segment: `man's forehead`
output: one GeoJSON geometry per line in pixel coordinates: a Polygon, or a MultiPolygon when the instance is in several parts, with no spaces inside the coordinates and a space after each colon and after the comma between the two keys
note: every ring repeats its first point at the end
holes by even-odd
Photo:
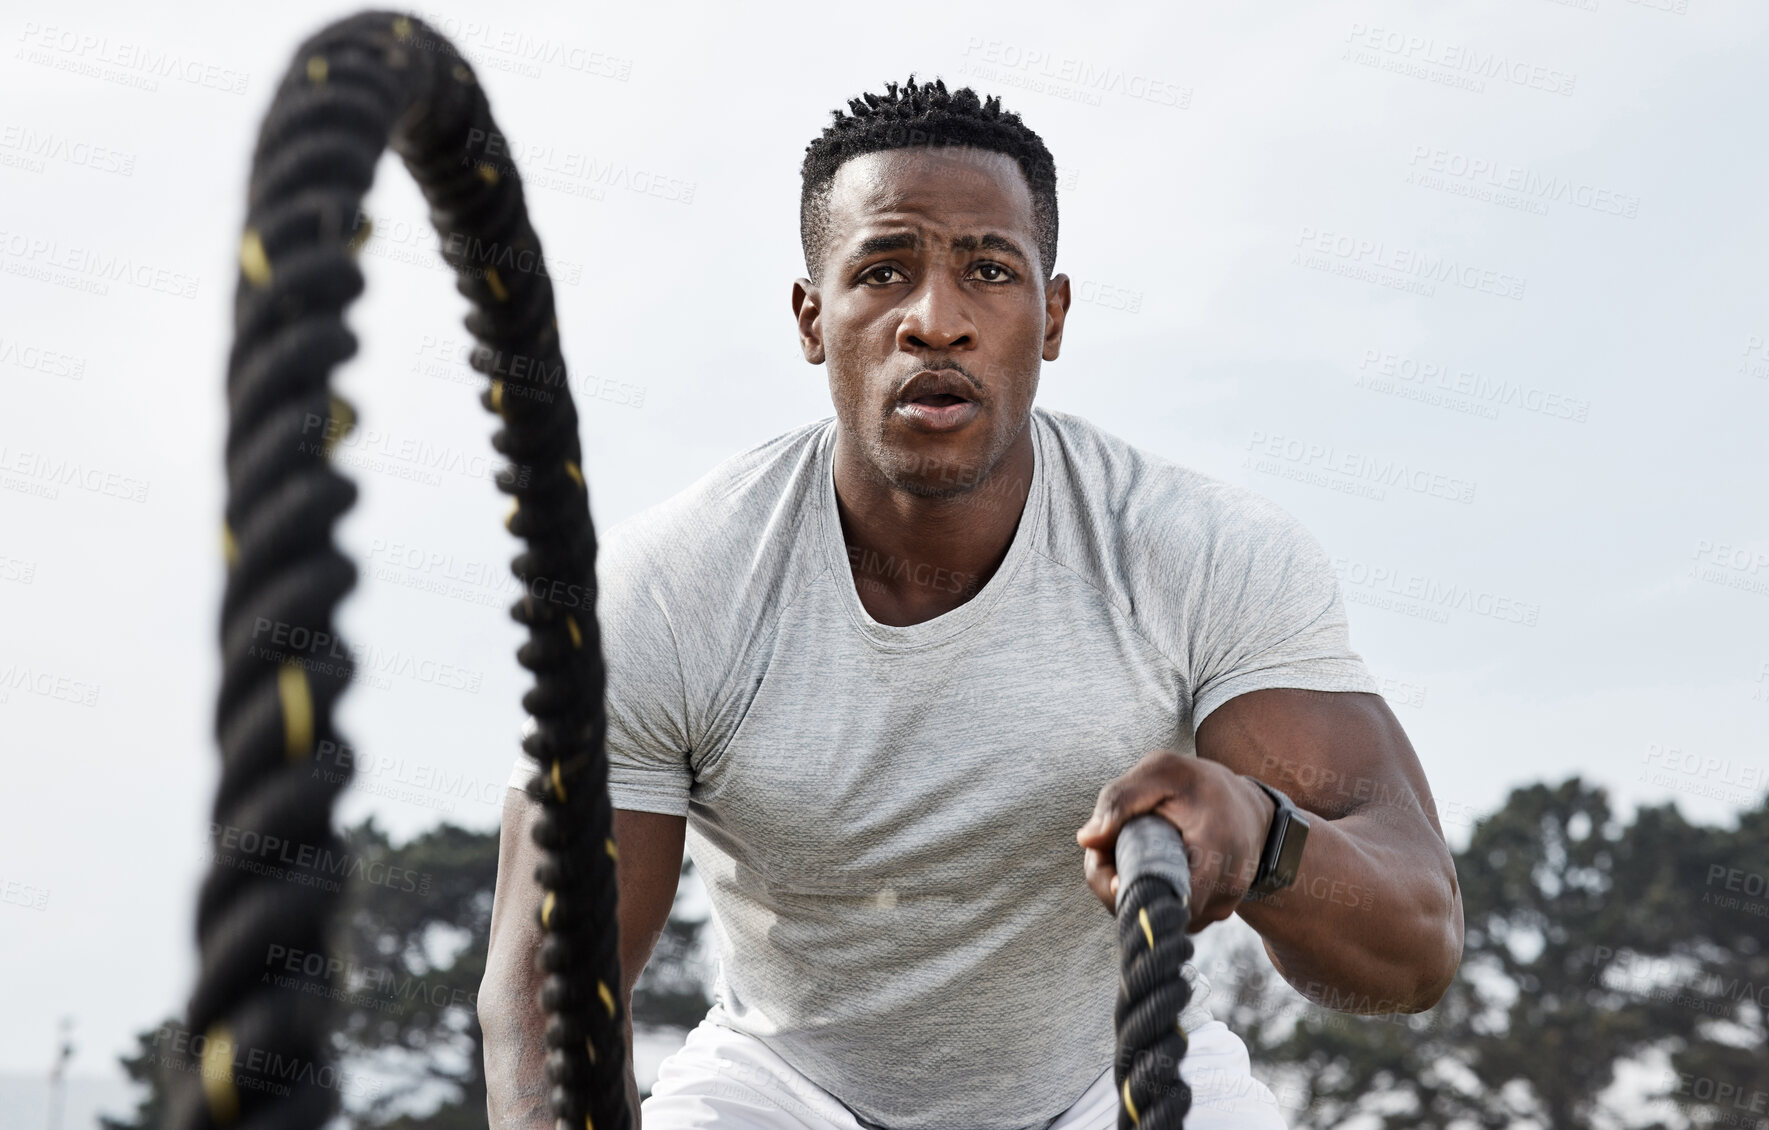
{"type": "Polygon", "coordinates": [[[863,154],[843,163],[833,179],[829,201],[831,217],[839,223],[837,238],[848,238],[853,229],[916,222],[953,223],[968,227],[1011,227],[1029,230],[1032,222],[1032,196],[1017,162],[1007,154],[967,147],[920,147],[863,154]]]}

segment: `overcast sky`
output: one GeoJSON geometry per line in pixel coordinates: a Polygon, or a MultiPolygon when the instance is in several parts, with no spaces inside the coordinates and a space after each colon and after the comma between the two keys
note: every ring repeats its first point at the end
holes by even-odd
{"type": "MultiPolygon", "coordinates": [[[[1516,784],[1582,773],[1628,804],[1668,799],[1711,821],[1761,797],[1769,770],[1769,276],[1760,121],[1768,8],[1742,0],[1508,0],[1444,7],[1396,0],[1091,7],[957,2],[806,6],[544,5],[508,0],[421,10],[465,47],[512,142],[558,285],[561,332],[580,407],[594,517],[603,527],[671,496],[722,458],[831,412],[824,372],[801,361],[787,299],[798,273],[798,161],[834,106],[911,72],[1000,94],[1045,139],[1060,166],[1061,269],[1076,287],[1061,360],[1045,367],[1038,403],[1081,415],[1142,448],[1266,494],[1300,517],[1339,562],[1354,635],[1425,763],[1452,841],[1516,784]]],[[[0,26],[0,715],[0,963],[7,984],[0,1071],[43,1071],[60,1015],[78,1018],[76,1074],[109,1074],[134,1032],[181,1008],[194,974],[193,913],[214,779],[224,366],[249,152],[269,94],[299,40],[348,6],[185,4],[173,19],[138,5],[26,0],[0,26]]],[[[373,812],[402,836],[442,819],[493,828],[523,713],[503,576],[511,553],[457,298],[404,168],[388,159],[369,201],[368,294],[350,315],[363,349],[339,377],[363,430],[339,455],[363,489],[341,536],[364,570],[342,624],[379,673],[347,696],[341,724],[370,762],[344,816],[373,812]]]]}

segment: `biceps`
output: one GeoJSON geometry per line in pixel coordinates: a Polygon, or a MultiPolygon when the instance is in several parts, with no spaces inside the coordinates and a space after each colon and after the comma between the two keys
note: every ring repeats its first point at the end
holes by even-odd
{"type": "Polygon", "coordinates": [[[665,926],[676,895],[682,867],[686,821],[684,817],[633,810],[614,809],[613,833],[617,846],[617,908],[623,989],[628,995],[648,961],[658,938],[665,926]]]}
{"type": "Polygon", "coordinates": [[[1230,699],[1208,717],[1195,736],[1198,754],[1261,780],[1288,794],[1299,806],[1332,819],[1375,811],[1422,812],[1434,829],[1441,833],[1423,769],[1399,722],[1379,694],[1267,688],[1230,699]]]}

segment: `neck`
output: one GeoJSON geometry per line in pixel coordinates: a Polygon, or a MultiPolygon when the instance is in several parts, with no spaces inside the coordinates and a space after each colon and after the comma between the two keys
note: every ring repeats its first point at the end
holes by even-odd
{"type": "Polygon", "coordinates": [[[837,506],[855,588],[869,614],[883,624],[908,625],[931,619],[965,603],[986,585],[1007,555],[1028,499],[1035,459],[1030,421],[989,475],[950,497],[924,497],[883,479],[839,427],[833,456],[837,506]]]}

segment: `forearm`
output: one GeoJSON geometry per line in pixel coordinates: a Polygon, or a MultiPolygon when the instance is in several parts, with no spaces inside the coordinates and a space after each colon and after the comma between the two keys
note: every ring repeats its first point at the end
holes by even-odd
{"type": "Polygon", "coordinates": [[[538,1003],[538,984],[522,986],[535,991],[502,990],[490,1007],[482,1006],[480,1013],[484,1044],[488,1120],[491,1130],[552,1130],[555,1123],[548,1101],[549,1086],[546,1077],[545,1016],[538,1003]]]}
{"type": "Polygon", "coordinates": [[[1261,901],[1243,901],[1238,913],[1263,936],[1270,956],[1285,979],[1306,997],[1335,1010],[1356,1013],[1417,1012],[1439,1001],[1460,962],[1463,933],[1461,902],[1449,850],[1421,813],[1374,805],[1334,821],[1314,817],[1294,886],[1261,901]]]}
{"type": "MultiPolygon", "coordinates": [[[[550,1089],[546,1079],[545,1016],[537,1006],[527,1010],[495,1009],[482,1013],[489,1125],[492,1130],[552,1130],[556,1121],[547,1102],[550,1089]],[[538,1022],[523,1023],[524,1016],[535,1018],[538,1022]]],[[[625,1044],[625,1088],[634,1130],[640,1127],[640,1103],[632,1054],[633,1037],[630,1010],[624,1018],[623,1033],[625,1044]]]]}
{"type": "Polygon", "coordinates": [[[623,1013],[623,1025],[627,1050],[626,1059],[626,1086],[629,1108],[632,1118],[632,1130],[639,1130],[641,1123],[641,1111],[633,1059],[633,1038],[631,1018],[631,1002],[629,993],[623,1013]]]}

